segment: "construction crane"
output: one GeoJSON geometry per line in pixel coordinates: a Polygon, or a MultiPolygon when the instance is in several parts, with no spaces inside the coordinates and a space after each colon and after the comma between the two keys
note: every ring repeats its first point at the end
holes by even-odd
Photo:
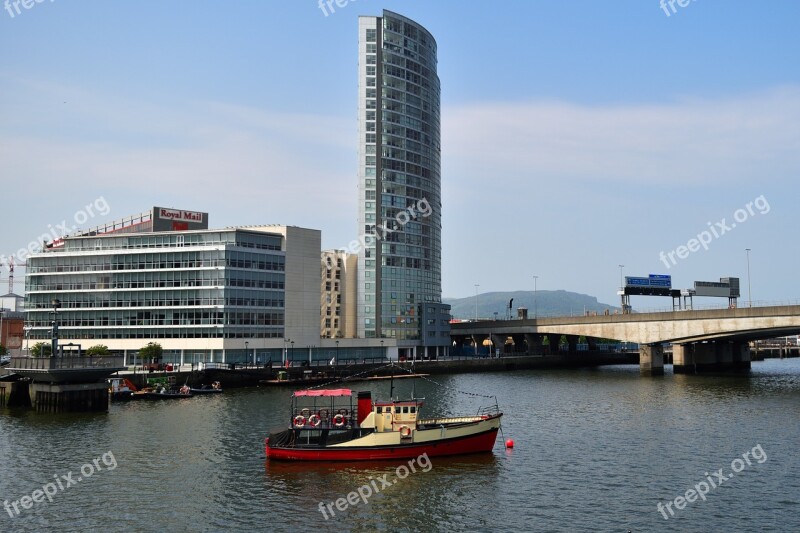
{"type": "Polygon", "coordinates": [[[26,265],[25,261],[21,263],[17,262],[15,263],[13,259],[11,259],[4,263],[0,262],[0,267],[7,266],[9,270],[8,281],[8,293],[14,293],[14,270],[15,266],[20,266],[25,267],[26,265]]]}

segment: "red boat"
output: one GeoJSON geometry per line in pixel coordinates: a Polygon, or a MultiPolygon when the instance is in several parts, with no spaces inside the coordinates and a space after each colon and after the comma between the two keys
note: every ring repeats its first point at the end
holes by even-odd
{"type": "Polygon", "coordinates": [[[425,454],[430,457],[490,452],[494,447],[502,416],[497,405],[480,410],[476,416],[470,416],[426,419],[419,417],[423,402],[418,400],[373,402],[370,392],[358,392],[355,406],[353,393],[350,389],[299,390],[292,395],[291,423],[288,429],[270,434],[265,443],[267,458],[277,460],[326,461],[347,461],[409,459],[425,454]]]}

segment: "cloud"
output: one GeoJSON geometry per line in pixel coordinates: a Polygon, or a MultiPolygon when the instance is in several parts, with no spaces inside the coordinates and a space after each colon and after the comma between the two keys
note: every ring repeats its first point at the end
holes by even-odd
{"type": "Polygon", "coordinates": [[[727,185],[756,178],[768,178],[771,171],[778,177],[785,172],[796,172],[800,167],[800,87],[785,87],[748,95],[714,100],[686,99],[664,104],[602,105],[584,105],[566,102],[540,101],[516,103],[482,103],[446,108],[443,112],[444,158],[467,177],[487,173],[502,174],[517,181],[545,176],[569,181],[631,183],[681,188],[699,183],[727,185]]]}

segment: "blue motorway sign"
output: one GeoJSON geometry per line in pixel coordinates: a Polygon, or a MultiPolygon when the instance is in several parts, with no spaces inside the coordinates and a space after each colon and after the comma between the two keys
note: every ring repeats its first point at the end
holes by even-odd
{"type": "Polygon", "coordinates": [[[671,276],[667,275],[660,275],[650,274],[648,278],[642,277],[637,277],[625,276],[625,283],[627,287],[642,287],[671,288],[671,276]]]}

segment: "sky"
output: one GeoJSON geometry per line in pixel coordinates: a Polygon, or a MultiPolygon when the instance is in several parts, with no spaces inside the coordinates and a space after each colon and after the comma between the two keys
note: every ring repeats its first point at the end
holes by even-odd
{"type": "MultiPolygon", "coordinates": [[[[5,259],[45,234],[97,225],[160,205],[209,212],[211,227],[273,223],[319,228],[325,248],[344,248],[357,237],[357,18],[390,9],[419,22],[437,38],[442,96],[443,297],[463,297],[490,291],[534,290],[567,290],[589,294],[617,306],[620,275],[671,274],[675,289],[730,276],[742,278],[743,298],[748,300],[748,247],[752,300],[774,302],[800,299],[796,264],[800,162],[800,1],[693,0],[683,7],[652,0],[582,1],[486,0],[341,0],[322,10],[316,0],[151,1],[33,0],[28,9],[12,0],[0,10],[0,68],[0,253],[5,259]]],[[[669,298],[633,297],[636,309],[670,307],[669,298]]],[[[695,305],[726,303],[699,298],[695,305]]],[[[16,292],[24,289],[18,267],[16,292]]],[[[4,294],[7,267],[0,277],[4,294]]]]}

